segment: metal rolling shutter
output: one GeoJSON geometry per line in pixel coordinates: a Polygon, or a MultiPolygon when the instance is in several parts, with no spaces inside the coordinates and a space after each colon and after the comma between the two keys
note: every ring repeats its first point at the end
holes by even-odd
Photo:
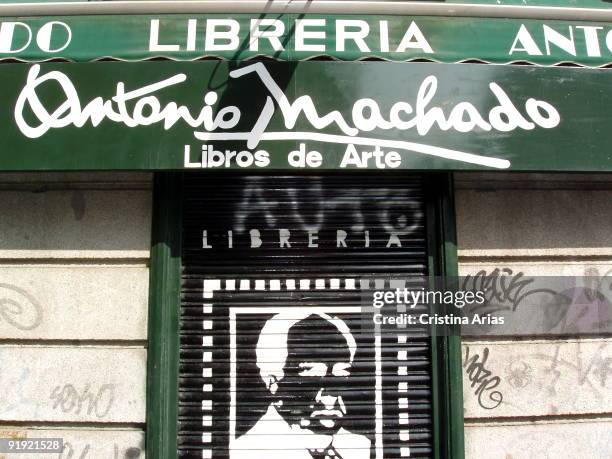
{"type": "MultiPolygon", "coordinates": [[[[333,443],[346,447],[329,453],[346,458],[373,458],[428,457],[432,455],[430,343],[424,330],[382,326],[379,343],[360,314],[352,311],[361,301],[360,287],[390,276],[426,280],[427,266],[424,196],[421,176],[377,174],[298,176],[185,174],[184,191],[183,250],[179,415],[179,458],[305,457],[301,438],[286,445],[285,425],[271,422],[270,405],[299,418],[313,387],[327,385],[317,395],[332,393],[336,404],[342,398],[346,414],[333,422],[344,426],[333,443]],[[284,397],[272,395],[262,380],[262,374],[275,373],[258,367],[257,345],[269,320],[286,320],[304,308],[320,308],[341,321],[330,322],[316,314],[296,323],[276,341],[288,352],[287,367],[300,352],[325,365],[329,373],[317,380],[299,376],[278,384],[284,397]],[[336,377],[334,362],[345,360],[351,343],[341,324],[346,324],[357,345],[349,378],[336,377]],[[230,436],[236,449],[253,444],[264,449],[247,455],[229,451],[230,436]],[[294,447],[278,457],[265,449],[294,447]],[[394,230],[402,245],[386,247],[394,230]],[[288,234],[290,247],[280,239],[288,234]],[[289,316],[276,315],[276,311],[286,311],[289,316]]],[[[277,330],[279,322],[272,322],[271,329],[277,330]]]]}

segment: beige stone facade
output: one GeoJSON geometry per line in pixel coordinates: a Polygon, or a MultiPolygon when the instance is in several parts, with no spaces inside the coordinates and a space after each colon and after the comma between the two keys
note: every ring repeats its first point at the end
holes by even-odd
{"type": "MultiPolygon", "coordinates": [[[[522,336],[463,340],[466,457],[470,459],[574,458],[612,458],[612,338],[597,335],[586,337],[522,336]],[[479,402],[478,384],[471,383],[465,358],[483,354],[488,353],[486,367],[490,378],[499,378],[499,384],[479,402]],[[498,404],[490,399],[492,395],[503,400],[498,404]]],[[[490,273],[497,268],[509,268],[514,273],[522,272],[526,276],[598,275],[605,279],[612,276],[612,177],[608,175],[575,174],[456,174],[456,196],[460,274],[467,275],[483,270],[490,273]]]]}
{"type": "MultiPolygon", "coordinates": [[[[151,228],[151,175],[119,173],[0,174],[0,358],[0,438],[61,437],[67,443],[61,458],[144,458],[144,443],[149,252],[151,228]]],[[[59,458],[57,454],[36,454],[39,459],[59,458]]]]}

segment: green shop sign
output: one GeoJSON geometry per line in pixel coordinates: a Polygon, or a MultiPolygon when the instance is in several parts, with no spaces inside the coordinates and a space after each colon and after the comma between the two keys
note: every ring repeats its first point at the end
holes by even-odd
{"type": "Polygon", "coordinates": [[[174,169],[386,169],[612,171],[612,72],[608,70],[461,64],[303,61],[299,63],[208,61],[187,63],[163,62],[8,65],[0,67],[0,122],[2,126],[1,170],[174,169]]]}
{"type": "Polygon", "coordinates": [[[603,66],[612,62],[612,24],[591,22],[465,17],[350,15],[329,16],[308,14],[208,14],[204,15],[111,15],[13,18],[0,18],[0,59],[16,59],[30,62],[61,58],[76,61],[88,61],[109,57],[124,60],[139,60],[161,57],[177,60],[191,60],[211,56],[234,60],[242,60],[261,55],[292,61],[321,56],[329,56],[343,60],[355,60],[371,57],[397,61],[421,59],[452,63],[475,59],[492,63],[526,61],[542,65],[570,62],[593,67],[603,66]]]}

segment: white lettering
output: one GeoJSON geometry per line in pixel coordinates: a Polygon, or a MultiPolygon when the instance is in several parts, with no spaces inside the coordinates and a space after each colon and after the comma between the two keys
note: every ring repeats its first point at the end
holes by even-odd
{"type": "Polygon", "coordinates": [[[281,51],[285,49],[279,39],[285,32],[285,28],[284,24],[281,20],[264,18],[265,19],[251,19],[251,30],[250,51],[259,51],[259,41],[262,37],[268,40],[274,51],[281,51]]]}
{"type": "Polygon", "coordinates": [[[556,127],[560,121],[560,116],[556,109],[550,104],[544,101],[541,101],[531,98],[526,101],[526,110],[532,120],[538,125],[543,128],[550,129],[556,127]]]}
{"type": "Polygon", "coordinates": [[[319,237],[318,235],[318,231],[308,231],[308,247],[311,248],[318,247],[318,243],[317,242],[319,237]]]}
{"type": "Polygon", "coordinates": [[[415,22],[411,22],[395,52],[403,52],[409,49],[420,49],[424,52],[429,54],[434,53],[434,51],[428,42],[415,22]]]}
{"type": "Polygon", "coordinates": [[[325,31],[316,31],[306,30],[307,27],[325,27],[326,21],[325,19],[296,19],[295,46],[295,51],[304,51],[325,52],[325,44],[307,44],[305,40],[325,40],[325,31]]]}
{"type": "Polygon", "coordinates": [[[514,130],[519,127],[525,130],[530,130],[534,129],[535,125],[527,121],[520,113],[500,86],[495,83],[490,83],[489,87],[496,97],[499,102],[499,105],[493,108],[489,114],[489,121],[494,128],[499,131],[506,132],[514,130]]]}
{"type": "Polygon", "coordinates": [[[543,55],[542,51],[539,49],[535,41],[523,23],[519,29],[514,41],[509,52],[509,56],[519,51],[526,52],[530,55],[539,56],[543,55]],[[516,46],[520,45],[521,47],[516,46]]]}
{"type": "Polygon", "coordinates": [[[336,20],[336,50],[340,52],[345,51],[345,40],[352,40],[361,52],[370,52],[369,48],[365,42],[364,38],[368,36],[369,32],[369,25],[366,21],[360,20],[336,20]],[[345,30],[348,28],[355,28],[358,30],[349,31],[345,30]]]}
{"type": "Polygon", "coordinates": [[[361,162],[361,157],[357,151],[355,146],[353,144],[349,144],[346,150],[342,160],[339,167],[341,168],[345,168],[352,165],[358,168],[367,167],[361,162]]]}
{"type": "Polygon", "coordinates": [[[202,248],[206,249],[211,248],[212,248],[212,245],[209,245],[208,242],[208,237],[207,230],[203,230],[202,241],[202,248]]]}
{"type": "Polygon", "coordinates": [[[337,248],[338,248],[342,247],[346,249],[347,245],[345,241],[347,236],[347,232],[343,230],[337,230],[336,233],[337,248]]]}
{"type": "Polygon", "coordinates": [[[206,23],[205,44],[205,51],[231,51],[237,49],[239,44],[239,32],[240,26],[237,20],[230,19],[207,19],[206,23]],[[220,29],[227,29],[225,30],[218,30],[220,29]]]}
{"type": "Polygon", "coordinates": [[[304,143],[300,143],[298,150],[291,151],[288,155],[288,162],[290,166],[298,168],[302,168],[306,166],[306,147],[304,143]]]}
{"type": "MultiPolygon", "coordinates": [[[[254,151],[260,140],[310,140],[316,142],[343,144],[347,146],[339,167],[399,167],[402,159],[397,150],[405,150],[448,159],[499,168],[508,168],[509,161],[413,142],[376,138],[357,137],[360,133],[381,130],[406,130],[415,128],[420,136],[425,136],[434,128],[466,133],[476,130],[507,132],[517,129],[532,130],[537,126],[548,129],[556,127],[560,122],[560,116],[555,107],[545,101],[529,98],[521,108],[515,105],[500,85],[492,81],[488,87],[498,103],[483,114],[470,102],[458,100],[455,104],[437,96],[438,80],[433,74],[424,78],[417,90],[415,106],[403,101],[394,102],[388,112],[383,113],[377,101],[368,97],[355,100],[348,119],[338,109],[320,114],[312,98],[304,93],[291,103],[262,62],[257,62],[229,72],[232,79],[255,73],[269,93],[254,125],[245,132],[227,132],[238,126],[241,120],[241,109],[232,105],[217,107],[219,98],[216,92],[208,91],[203,98],[203,106],[193,115],[189,108],[170,101],[163,106],[155,93],[186,81],[188,76],[180,73],[147,85],[127,90],[123,82],[117,81],[115,95],[108,99],[97,96],[83,106],[76,89],[66,73],[55,70],[42,74],[40,64],[30,66],[25,84],[17,99],[14,110],[15,122],[22,133],[29,138],[38,138],[50,130],[69,126],[82,127],[88,122],[95,127],[105,119],[131,127],[162,124],[166,131],[180,121],[193,128],[195,137],[203,141],[202,167],[229,167],[234,163],[241,167],[265,167],[270,164],[269,154],[264,150],[254,151]],[[247,140],[248,151],[215,151],[212,142],[247,140]],[[60,101],[49,107],[38,96],[47,82],[62,94],[60,101]],[[266,132],[278,104],[280,115],[287,131],[266,132]],[[292,132],[300,118],[312,128],[303,132],[292,132]],[[344,135],[315,132],[333,127],[344,135]],[[355,145],[370,146],[370,150],[358,151],[355,145]]],[[[321,167],[324,156],[317,151],[308,151],[303,141],[297,150],[290,152],[287,158],[292,167],[321,167]]],[[[197,167],[197,161],[192,163],[188,144],[185,149],[185,167],[197,167]]]]}
{"type": "Polygon", "coordinates": [[[433,107],[426,111],[426,107],[432,100],[437,90],[437,78],[434,76],[428,76],[423,81],[417,93],[416,112],[416,124],[417,130],[420,135],[426,135],[434,124],[438,124],[439,128],[444,131],[450,129],[451,125],[445,118],[441,107],[433,107]]]}
{"type": "Polygon", "coordinates": [[[600,57],[601,53],[598,34],[598,30],[602,30],[604,27],[588,26],[576,26],[577,29],[582,29],[584,34],[586,48],[588,56],[593,57],[600,57]]]}
{"type": "Polygon", "coordinates": [[[385,157],[385,163],[388,167],[393,168],[398,168],[401,164],[401,157],[399,153],[395,151],[390,151],[385,157]]]}
{"type": "Polygon", "coordinates": [[[0,53],[18,53],[26,49],[29,45],[32,39],[32,32],[30,28],[27,24],[20,22],[2,22],[0,25],[0,53]],[[14,35],[16,28],[21,28],[27,32],[27,38],[20,48],[14,49],[12,48],[13,44],[14,35]]]}
{"type": "Polygon", "coordinates": [[[279,229],[279,244],[280,248],[288,247],[290,249],[291,245],[289,241],[290,235],[290,231],[287,229],[279,229]]]}
{"type": "Polygon", "coordinates": [[[389,32],[388,21],[384,20],[379,21],[379,25],[380,51],[383,52],[389,52],[390,48],[389,43],[389,32]]]}
{"type": "Polygon", "coordinates": [[[543,25],[544,36],[545,44],[547,55],[551,55],[551,50],[550,45],[551,43],[571,55],[576,56],[576,53],[574,40],[573,31],[571,26],[568,27],[569,31],[569,38],[556,31],[556,30],[546,25],[543,25]]]}
{"type": "Polygon", "coordinates": [[[383,119],[377,102],[372,99],[364,98],[356,101],[353,106],[352,117],[355,127],[361,131],[369,132],[377,128],[384,129],[389,129],[393,128],[393,124],[383,119]],[[367,110],[368,116],[366,117],[363,110],[367,110]]]}
{"type": "Polygon", "coordinates": [[[402,247],[401,241],[396,233],[391,233],[388,240],[386,247],[387,248],[391,247],[392,246],[398,247],[402,247]]]}
{"type": "Polygon", "coordinates": [[[192,162],[190,156],[190,154],[191,150],[190,145],[185,145],[184,148],[184,167],[187,168],[201,168],[203,163],[199,162],[192,162]]]}
{"type": "Polygon", "coordinates": [[[255,162],[255,166],[260,167],[265,167],[269,166],[270,162],[270,158],[268,152],[264,150],[259,150],[254,153],[255,162]]]}
{"type": "Polygon", "coordinates": [[[256,229],[251,229],[249,232],[250,240],[251,242],[250,247],[253,248],[257,248],[261,247],[262,243],[260,231],[256,229]]]}
{"type": "Polygon", "coordinates": [[[152,19],[150,28],[149,51],[156,52],[173,52],[181,50],[179,44],[159,44],[159,33],[160,19],[152,19]]]}
{"type": "Polygon", "coordinates": [[[485,131],[491,131],[491,125],[484,120],[476,108],[470,102],[461,102],[453,108],[449,117],[449,123],[459,132],[468,132],[473,131],[476,126],[485,131]]]}
{"type": "Polygon", "coordinates": [[[187,51],[196,51],[196,41],[197,23],[197,19],[189,19],[187,27],[187,45],[186,47],[187,51]]]}
{"type": "Polygon", "coordinates": [[[65,49],[70,44],[72,37],[72,32],[68,25],[62,22],[56,21],[50,21],[52,22],[45,23],[39,30],[36,37],[36,41],[39,48],[43,51],[51,53],[59,52],[65,49]],[[64,43],[54,48],[51,48],[51,44],[54,28],[54,26],[62,28],[66,31],[66,38],[64,43]]]}

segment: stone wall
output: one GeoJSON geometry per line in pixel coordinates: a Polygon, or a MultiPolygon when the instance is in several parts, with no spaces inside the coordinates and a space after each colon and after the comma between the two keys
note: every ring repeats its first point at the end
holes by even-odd
{"type": "MultiPolygon", "coordinates": [[[[612,458],[612,339],[596,335],[587,337],[531,336],[510,336],[495,338],[463,338],[464,398],[466,458],[507,459],[554,457],[573,458],[612,458]]],[[[460,274],[490,273],[497,268],[509,268],[514,275],[534,276],[591,275],[610,280],[612,276],[612,176],[588,174],[462,174],[455,175],[460,274]]]]}
{"type": "MultiPolygon", "coordinates": [[[[148,281],[151,222],[151,176],[147,174],[117,173],[43,173],[39,174],[0,174],[0,389],[0,437],[26,438],[39,437],[61,437],[68,444],[60,458],[144,458],[148,281]]],[[[58,454],[37,454],[37,458],[58,458],[58,454]]]]}

